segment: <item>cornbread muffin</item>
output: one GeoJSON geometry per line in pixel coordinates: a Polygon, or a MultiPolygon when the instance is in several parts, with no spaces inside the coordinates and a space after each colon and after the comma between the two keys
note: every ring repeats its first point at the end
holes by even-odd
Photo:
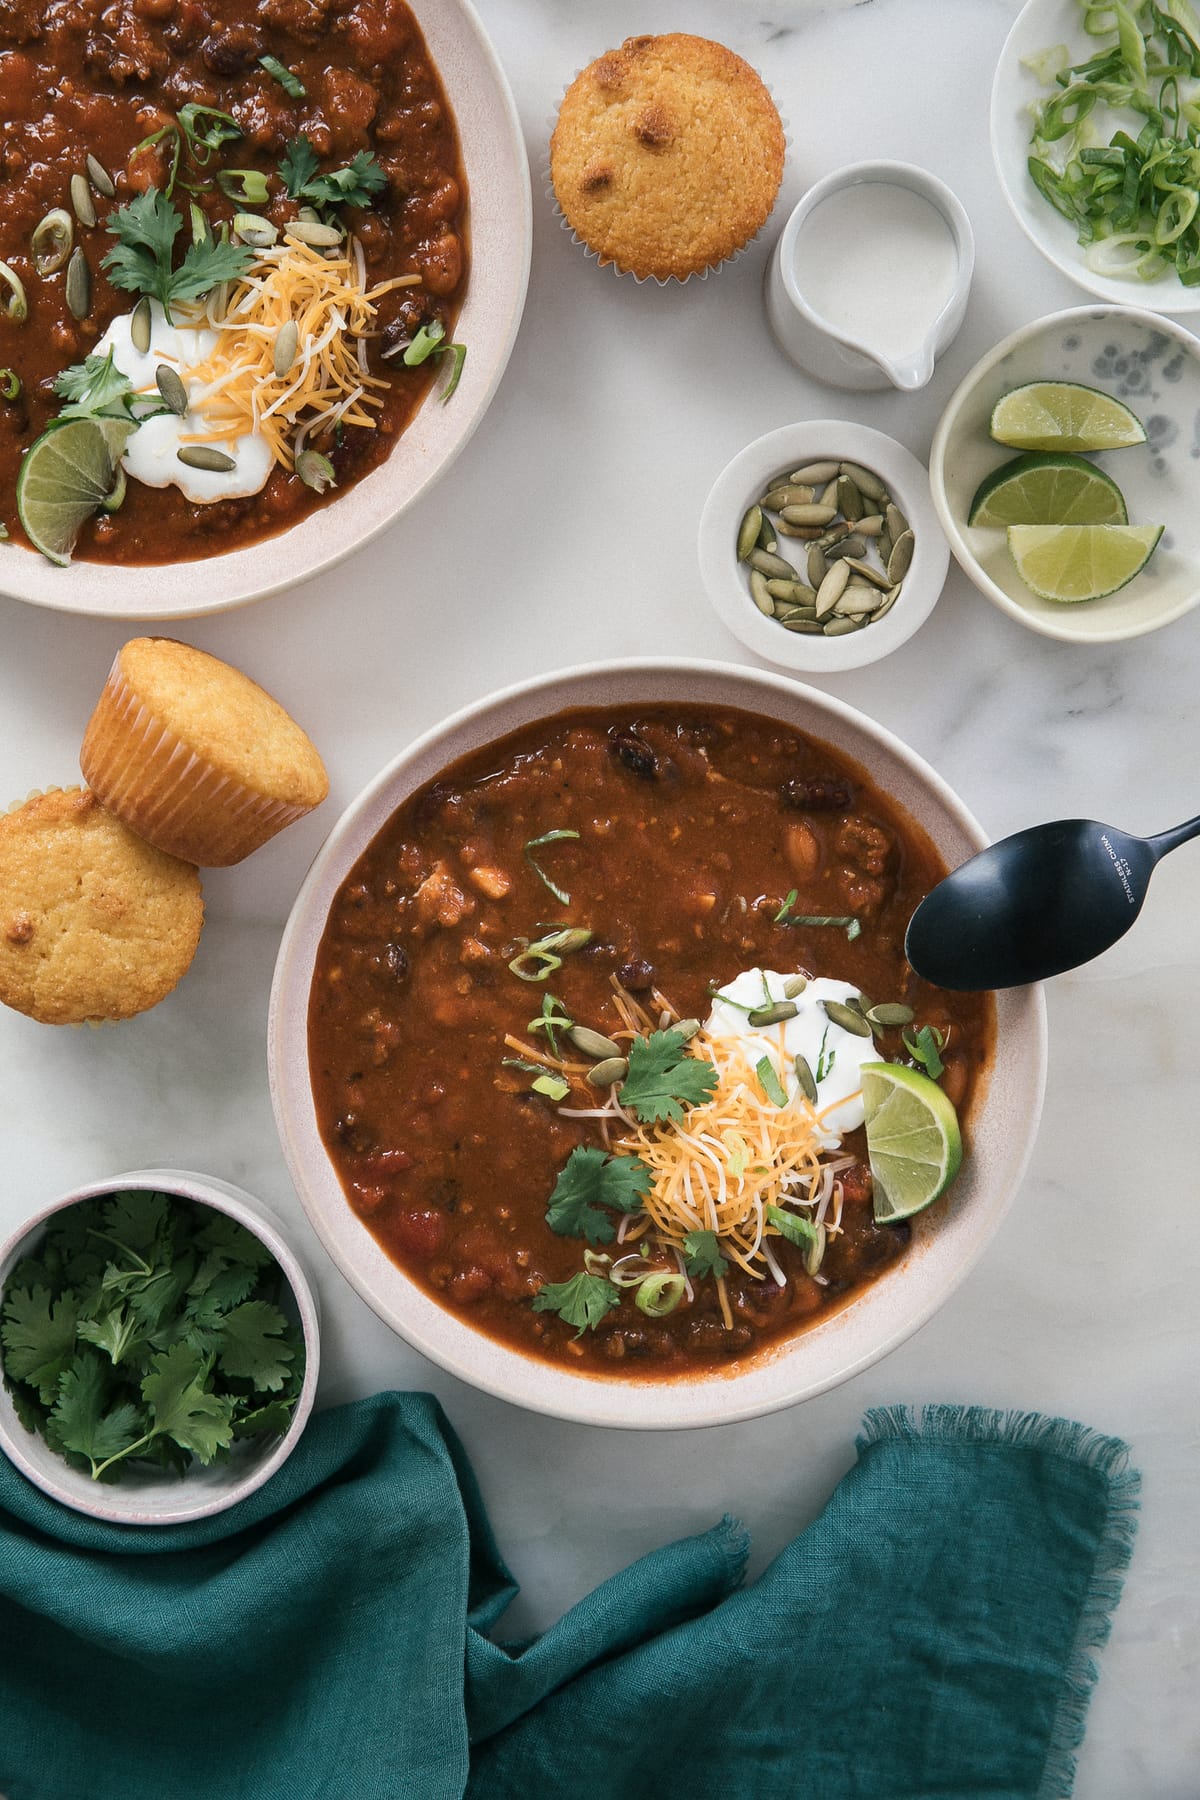
{"type": "Polygon", "coordinates": [[[280,704],[243,673],[198,649],[169,639],[137,638],[127,643],[118,654],[85,735],[80,760],[85,779],[107,809],[156,848],[195,864],[221,866],[236,863],[323,800],[329,790],[325,768],[311,741],[280,704]]]}
{"type": "Polygon", "coordinates": [[[147,845],[101,807],[92,792],[77,789],[46,792],[0,818],[0,1001],[37,1020],[54,1024],[128,1018],[153,1006],[169,994],[190,967],[199,939],[204,912],[198,870],[147,845]]]}
{"type": "Polygon", "coordinates": [[[644,277],[684,279],[722,262],[756,235],[772,209],[782,178],[786,144],[780,117],[762,80],[745,61],[720,44],[685,33],[633,37],[583,70],[566,92],[551,139],[550,176],[562,215],[583,243],[622,272],[644,277]]]}

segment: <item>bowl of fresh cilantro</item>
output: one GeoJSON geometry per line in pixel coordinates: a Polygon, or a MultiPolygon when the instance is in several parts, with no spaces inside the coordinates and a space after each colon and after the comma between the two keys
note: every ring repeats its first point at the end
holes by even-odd
{"type": "Polygon", "coordinates": [[[154,1168],[88,1184],[50,1204],[0,1249],[0,1447],[29,1480],[67,1507],[116,1523],[160,1525],[196,1520],[237,1504],[269,1479],[295,1447],[312,1407],[320,1358],[315,1297],[299,1260],[257,1200],[216,1178],[154,1168]]]}

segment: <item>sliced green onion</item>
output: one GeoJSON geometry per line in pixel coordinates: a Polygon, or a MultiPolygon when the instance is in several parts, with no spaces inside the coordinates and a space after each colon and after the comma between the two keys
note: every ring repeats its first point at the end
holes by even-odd
{"type": "Polygon", "coordinates": [[[410,367],[418,366],[425,362],[437,349],[445,334],[444,325],[436,319],[429,324],[421,327],[403,353],[403,363],[410,367]]]}
{"type": "Polygon", "coordinates": [[[451,374],[441,393],[441,401],[444,405],[451,397],[459,384],[467,352],[466,346],[458,343],[453,343],[445,347],[445,352],[452,357],[451,374]]]}
{"type": "Polygon", "coordinates": [[[653,1318],[665,1317],[677,1308],[686,1290],[686,1278],[679,1274],[663,1274],[648,1275],[639,1285],[635,1295],[636,1306],[647,1316],[653,1318]]]}
{"type": "Polygon", "coordinates": [[[273,55],[264,55],[258,59],[259,65],[282,86],[291,98],[298,99],[306,97],[307,90],[300,78],[273,55]]]}
{"type": "Polygon", "coordinates": [[[755,1065],[757,1077],[768,1099],[776,1106],[781,1108],[787,1105],[787,1095],[769,1055],[764,1055],[755,1065]]]}
{"type": "Polygon", "coordinates": [[[216,180],[223,193],[237,204],[249,207],[261,207],[269,201],[269,191],[266,178],[261,172],[251,169],[231,169],[217,171],[216,180]]]}
{"type": "Polygon", "coordinates": [[[7,401],[14,401],[20,397],[22,390],[22,383],[16,371],[8,367],[0,368],[0,397],[7,401]]]}
{"type": "Polygon", "coordinates": [[[818,1241],[818,1227],[808,1218],[769,1204],[765,1210],[767,1221],[774,1226],[783,1237],[793,1244],[807,1250],[813,1247],[818,1241]]]}
{"type": "Polygon", "coordinates": [[[295,465],[296,474],[303,483],[318,493],[324,493],[328,488],[336,487],[336,478],[333,464],[325,455],[307,448],[297,457],[295,465]]]}
{"type": "Polygon", "coordinates": [[[28,317],[28,304],[24,286],[16,272],[5,261],[0,261],[0,307],[14,322],[23,323],[28,317]]]}
{"type": "Polygon", "coordinates": [[[546,1097],[556,1104],[565,1098],[571,1089],[568,1081],[547,1071],[532,1083],[532,1090],[546,1097]]]}
{"type": "Polygon", "coordinates": [[[580,832],[572,829],[556,829],[529,840],[523,845],[523,854],[529,866],[559,903],[565,906],[570,905],[570,895],[551,880],[531,853],[536,849],[559,841],[580,839],[580,832]]]}

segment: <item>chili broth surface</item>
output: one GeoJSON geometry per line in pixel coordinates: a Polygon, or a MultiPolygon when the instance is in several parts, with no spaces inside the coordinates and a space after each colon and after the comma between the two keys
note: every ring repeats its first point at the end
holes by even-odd
{"type": "MultiPolygon", "coordinates": [[[[664,1318],[646,1318],[629,1297],[582,1333],[532,1302],[544,1284],[567,1282],[581,1270],[586,1244],[547,1227],[546,1205],[572,1150],[606,1144],[595,1121],[571,1119],[531,1087],[530,1072],[506,1066],[506,1035],[545,1045],[528,1027],[551,992],[576,1021],[609,1035],[620,1025],[612,978],[658,1022],[659,994],[679,1017],[707,1017],[713,989],[753,966],[836,978],[878,1002],[900,1002],[946,1036],[942,1085],[967,1123],[989,1062],[995,1025],[992,996],[948,994],[920,981],[903,958],[903,935],[914,907],[947,871],[927,836],[850,760],[788,726],[730,709],[635,707],[581,710],[533,724],[457,762],[406,800],[358,860],[336,895],[316,958],[309,1008],[310,1067],[319,1129],[348,1201],[392,1260],[436,1300],[479,1331],[565,1368],[627,1380],[725,1369],[824,1317],[906,1256],[913,1227],[874,1224],[864,1131],[847,1133],[841,1220],[816,1277],[806,1273],[802,1248],[772,1238],[786,1283],[755,1280],[732,1268],[726,1279],[731,1324],[709,1279],[664,1318]],[[521,980],[508,965],[552,926],[584,927],[594,935],[542,981],[521,980]],[[796,889],[788,915],[857,919],[857,937],[841,926],[787,925],[776,917],[796,889]],[[551,832],[576,833],[528,853],[525,846],[551,832]],[[563,906],[548,889],[534,861],[571,900],[563,906]]],[[[878,1033],[879,1058],[906,1058],[899,1028],[878,1033]]],[[[563,1107],[596,1104],[577,1083],[563,1107]]]]}
{"type": "Polygon", "coordinates": [[[190,202],[198,203],[215,231],[248,208],[227,196],[211,178],[222,166],[257,171],[268,179],[269,201],[253,208],[282,230],[299,209],[284,191],[278,172],[289,142],[306,135],[325,170],[370,152],[388,178],[369,208],[345,207],[345,224],[362,249],[369,284],[417,273],[420,284],[383,295],[366,355],[369,372],[388,379],[374,429],[351,427],[310,441],[333,465],[337,487],[321,495],[277,464],[260,493],[201,505],[173,487],[152,488],[131,480],[122,506],[86,524],[73,553],[78,558],[137,564],[183,561],[235,549],[278,533],[382,463],[444,367],[440,357],[411,368],[382,352],[409,340],[423,326],[442,325],[448,343],[464,284],[466,191],[454,121],[413,12],[400,0],[75,0],[6,0],[0,11],[0,160],[6,201],[0,216],[0,254],[24,283],[29,319],[18,325],[0,308],[0,366],[11,367],[22,384],[18,399],[0,402],[0,520],[16,542],[24,542],[13,497],[21,459],[63,405],[52,386],[60,372],[88,357],[113,319],[129,311],[138,295],[112,287],[100,264],[116,240],[105,230],[105,217],[152,186],[163,191],[169,179],[169,138],[136,152],[190,103],[227,113],[242,130],[200,169],[184,167],[172,201],[187,223],[190,202]],[[54,208],[72,209],[68,183],[90,154],[112,174],[115,199],[93,195],[98,223],[73,228],[91,271],[91,305],[82,321],[67,308],[66,271],[38,275],[30,243],[38,223],[54,208]],[[272,57],[306,89],[296,98],[260,63],[272,57]]]}

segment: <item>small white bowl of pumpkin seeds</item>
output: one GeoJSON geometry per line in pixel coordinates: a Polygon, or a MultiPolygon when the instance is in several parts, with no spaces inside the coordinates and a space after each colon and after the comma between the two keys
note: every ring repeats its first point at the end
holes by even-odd
{"type": "Polygon", "coordinates": [[[782,427],[748,444],[722,471],[708,496],[699,525],[699,556],[702,579],[718,615],[744,645],[762,659],[787,669],[834,673],[865,666],[897,649],[923,624],[938,600],[948,572],[949,550],[931,501],[927,471],[905,447],[882,433],[848,421],[817,420],[782,427]]]}

